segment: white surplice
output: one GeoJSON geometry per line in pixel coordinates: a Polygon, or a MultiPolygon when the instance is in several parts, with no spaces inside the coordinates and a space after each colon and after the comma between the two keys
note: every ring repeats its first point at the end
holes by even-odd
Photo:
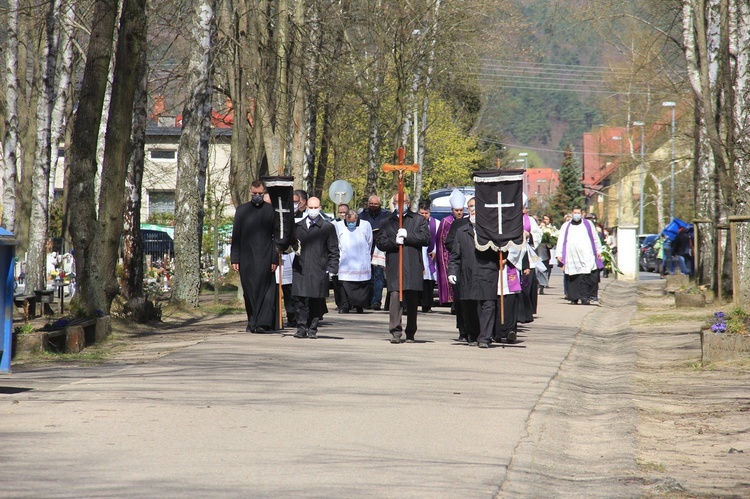
{"type": "Polygon", "coordinates": [[[566,248],[563,272],[569,275],[587,274],[597,269],[596,260],[596,255],[601,254],[602,248],[600,241],[595,229],[588,220],[582,220],[580,224],[574,224],[569,221],[563,224],[560,230],[555,254],[562,258],[564,244],[566,248]],[[594,244],[594,250],[592,250],[592,237],[594,244]],[[565,243],[567,236],[567,245],[565,243]]]}
{"type": "Polygon", "coordinates": [[[339,241],[340,258],[339,265],[338,277],[340,281],[350,281],[355,282],[368,281],[371,277],[371,252],[373,241],[373,237],[372,228],[369,222],[365,220],[360,220],[358,225],[354,230],[350,230],[343,221],[336,221],[335,225],[339,241]]]}

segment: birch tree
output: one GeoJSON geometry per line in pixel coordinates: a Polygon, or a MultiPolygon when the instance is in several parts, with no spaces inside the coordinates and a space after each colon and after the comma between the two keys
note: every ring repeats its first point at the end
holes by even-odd
{"type": "Polygon", "coordinates": [[[183,112],[183,125],[178,152],[178,163],[175,216],[175,269],[173,299],[192,307],[197,307],[200,290],[200,257],[204,212],[204,203],[210,129],[210,118],[213,76],[213,53],[216,31],[215,0],[202,0],[196,3],[191,31],[192,37],[192,47],[188,71],[188,88],[190,93],[183,112]]]}
{"type": "Polygon", "coordinates": [[[32,183],[31,223],[29,233],[26,284],[28,290],[46,289],[46,261],[47,235],[49,223],[49,196],[51,143],[51,113],[54,96],[55,65],[57,53],[57,38],[55,22],[55,8],[59,6],[54,2],[48,5],[45,19],[46,23],[45,35],[40,44],[39,58],[40,72],[40,86],[36,111],[36,145],[32,183]]]}
{"type": "Polygon", "coordinates": [[[15,207],[16,201],[16,189],[18,164],[17,151],[19,139],[18,98],[18,29],[19,25],[18,18],[19,0],[9,0],[7,15],[7,46],[5,50],[6,75],[5,100],[5,134],[3,142],[3,192],[2,215],[2,226],[11,232],[15,231],[16,211],[15,207]]]}

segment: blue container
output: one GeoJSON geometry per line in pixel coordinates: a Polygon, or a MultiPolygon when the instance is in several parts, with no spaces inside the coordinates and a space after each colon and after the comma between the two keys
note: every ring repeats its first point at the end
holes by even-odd
{"type": "Polygon", "coordinates": [[[0,344],[0,373],[10,373],[11,369],[12,329],[14,282],[15,248],[17,244],[13,234],[0,227],[0,304],[3,308],[2,335],[2,344],[0,344]]]}
{"type": "Polygon", "coordinates": [[[693,227],[692,225],[677,218],[675,218],[661,231],[666,235],[668,239],[673,240],[675,239],[680,228],[684,228],[691,232],[693,227]]]}

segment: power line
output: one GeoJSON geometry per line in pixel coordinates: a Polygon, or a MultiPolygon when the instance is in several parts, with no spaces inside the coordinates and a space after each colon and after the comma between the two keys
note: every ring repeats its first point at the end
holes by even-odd
{"type": "MultiPolygon", "coordinates": [[[[559,86],[555,87],[536,87],[498,84],[493,84],[492,88],[513,89],[547,91],[554,91],[588,93],[596,93],[614,95],[648,95],[650,92],[639,92],[635,91],[627,92],[603,90],[591,89],[575,88],[563,87],[559,86]]],[[[482,81],[482,77],[480,75],[478,80],[482,81]]]]}

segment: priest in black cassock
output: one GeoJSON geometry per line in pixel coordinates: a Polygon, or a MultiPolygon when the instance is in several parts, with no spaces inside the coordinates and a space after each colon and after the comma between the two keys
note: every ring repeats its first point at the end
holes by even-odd
{"type": "Polygon", "coordinates": [[[296,338],[317,338],[318,324],[326,310],[326,299],[329,287],[329,274],[334,275],[338,273],[340,255],[336,230],[333,224],[322,218],[320,200],[316,197],[310,197],[307,201],[307,216],[295,224],[295,236],[298,241],[298,254],[293,263],[292,293],[295,299],[297,327],[296,338]]]}
{"type": "Polygon", "coordinates": [[[456,228],[451,248],[448,270],[448,280],[457,288],[467,339],[470,345],[477,345],[481,348],[487,348],[493,335],[497,313],[498,295],[499,260],[497,252],[490,248],[482,251],[475,248],[475,226],[476,222],[475,201],[472,197],[468,202],[469,219],[456,228]]]}
{"type": "Polygon", "coordinates": [[[390,296],[389,309],[389,330],[392,336],[391,343],[397,344],[401,343],[403,307],[406,309],[407,323],[405,331],[407,343],[414,343],[417,326],[417,311],[419,300],[419,294],[423,286],[423,276],[422,247],[430,244],[430,233],[427,219],[410,211],[408,194],[404,193],[403,218],[403,227],[399,229],[399,217],[398,208],[382,223],[376,246],[386,253],[386,276],[388,292],[390,296]],[[399,247],[403,247],[403,305],[399,299],[399,247]]]}
{"type": "Polygon", "coordinates": [[[273,207],[264,201],[265,187],[264,183],[256,180],[251,183],[251,201],[238,206],[234,218],[231,246],[231,263],[234,270],[239,272],[248,321],[246,330],[255,333],[264,333],[275,329],[275,296],[274,275],[278,258],[274,243],[275,220],[276,214],[273,207]]]}

